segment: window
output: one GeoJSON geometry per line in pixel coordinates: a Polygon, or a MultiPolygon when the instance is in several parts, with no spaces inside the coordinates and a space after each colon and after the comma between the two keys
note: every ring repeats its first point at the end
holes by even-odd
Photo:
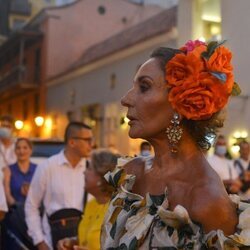
{"type": "Polygon", "coordinates": [[[39,94],[36,94],[34,97],[34,115],[37,116],[38,115],[40,111],[39,106],[40,98],[39,94]]]}
{"type": "Polygon", "coordinates": [[[40,69],[41,51],[39,47],[37,50],[36,48],[35,55],[35,59],[34,74],[34,81],[35,83],[40,82],[40,69]]]}
{"type": "Polygon", "coordinates": [[[13,22],[12,29],[15,30],[19,30],[24,26],[25,22],[24,20],[20,19],[14,19],[13,22]]]}
{"type": "Polygon", "coordinates": [[[221,40],[221,4],[220,0],[196,0],[196,10],[194,14],[195,18],[195,22],[196,24],[194,37],[197,38],[202,38],[207,41],[212,40],[221,40]]]}

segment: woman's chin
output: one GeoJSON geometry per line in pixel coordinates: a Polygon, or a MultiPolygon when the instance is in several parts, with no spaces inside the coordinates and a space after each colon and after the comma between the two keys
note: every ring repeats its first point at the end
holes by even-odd
{"type": "Polygon", "coordinates": [[[129,133],[129,137],[134,139],[141,138],[141,134],[136,131],[134,131],[131,129],[130,128],[128,135],[129,133]]]}

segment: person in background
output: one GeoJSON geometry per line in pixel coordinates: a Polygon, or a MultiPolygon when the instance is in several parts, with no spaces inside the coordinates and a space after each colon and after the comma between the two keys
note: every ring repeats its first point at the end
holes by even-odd
{"type": "MultiPolygon", "coordinates": [[[[1,241],[3,241],[2,237],[3,239],[2,228],[2,220],[4,219],[5,215],[8,210],[5,194],[4,190],[3,183],[4,182],[0,181],[0,249],[3,249],[3,242],[1,241]]],[[[2,180],[2,176],[0,179],[1,180],[2,180]]],[[[2,174],[1,172],[0,170],[0,174],[2,174]]]]}
{"type": "Polygon", "coordinates": [[[91,157],[91,161],[89,166],[84,173],[85,177],[85,190],[89,193],[95,198],[88,202],[81,221],[78,228],[78,238],[67,238],[63,239],[58,242],[58,250],[67,250],[71,249],[88,250],[100,250],[100,232],[105,213],[107,209],[108,205],[113,189],[110,189],[110,187],[104,178],[105,173],[114,169],[116,165],[118,156],[109,150],[103,149],[97,149],[92,152],[91,157]]]}
{"type": "Polygon", "coordinates": [[[29,139],[25,138],[18,138],[15,144],[15,151],[17,158],[17,162],[5,168],[4,173],[4,184],[7,201],[8,205],[11,206],[15,205],[17,203],[24,203],[28,192],[29,186],[36,169],[36,164],[30,162],[30,158],[32,153],[32,145],[29,139]]]}
{"type": "Polygon", "coordinates": [[[147,157],[152,155],[152,147],[150,143],[146,141],[143,141],[140,146],[140,152],[139,156],[147,157]]]}
{"type": "Polygon", "coordinates": [[[240,156],[238,159],[234,160],[234,166],[242,182],[242,185],[241,190],[243,193],[247,192],[250,187],[250,161],[249,157],[250,153],[250,146],[248,142],[247,141],[243,141],[239,143],[240,148],[240,152],[239,150],[240,156]]]}
{"type": "MultiPolygon", "coordinates": [[[[8,210],[8,208],[5,194],[4,189],[4,187],[2,181],[0,181],[0,221],[2,221],[3,220],[5,215],[8,210]]],[[[1,228],[1,224],[0,226],[1,228]]],[[[1,178],[2,180],[2,177],[1,178]]]]}
{"type": "Polygon", "coordinates": [[[14,121],[12,117],[8,115],[5,115],[0,117],[0,168],[1,170],[5,167],[15,163],[16,162],[15,145],[15,140],[13,139],[14,121]]]}
{"type": "Polygon", "coordinates": [[[88,158],[92,149],[93,141],[93,135],[90,127],[83,123],[79,122],[70,122],[65,131],[65,148],[59,153],[47,159],[38,166],[31,184],[25,204],[25,217],[28,227],[28,232],[32,239],[38,250],[46,250],[56,248],[57,241],[67,236],[71,237],[77,235],[77,226],[83,209],[85,198],[85,194],[84,190],[85,184],[83,173],[86,168],[87,162],[86,158],[88,158]],[[41,220],[39,209],[42,204],[44,208],[44,214],[41,220]],[[60,223],[63,219],[64,223],[60,223]]]}
{"type": "Polygon", "coordinates": [[[5,249],[22,249],[21,245],[14,241],[12,237],[14,234],[21,242],[27,244],[27,238],[29,243],[29,239],[27,233],[27,227],[24,218],[24,204],[29,188],[30,183],[32,179],[36,169],[36,164],[30,162],[30,158],[32,153],[32,145],[29,139],[25,138],[18,138],[15,144],[15,151],[17,158],[17,162],[4,168],[4,185],[7,202],[10,210],[6,217],[4,221],[5,245],[5,249]]]}
{"type": "Polygon", "coordinates": [[[241,181],[239,180],[239,176],[236,170],[233,165],[232,161],[226,158],[227,147],[225,138],[223,135],[219,135],[216,141],[214,148],[214,153],[212,156],[208,156],[207,160],[211,166],[217,173],[223,182],[228,193],[237,193],[239,192],[242,185],[241,181]]]}

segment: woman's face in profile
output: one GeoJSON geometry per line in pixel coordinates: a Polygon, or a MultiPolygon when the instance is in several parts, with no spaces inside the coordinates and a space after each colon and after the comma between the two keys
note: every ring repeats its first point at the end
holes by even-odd
{"type": "Polygon", "coordinates": [[[85,179],[85,190],[91,194],[95,196],[96,190],[98,190],[98,182],[100,182],[101,178],[91,165],[90,163],[90,166],[86,169],[84,173],[85,179]]]}
{"type": "Polygon", "coordinates": [[[164,73],[161,69],[158,60],[154,58],[151,58],[142,65],[139,69],[134,78],[133,86],[121,100],[122,105],[128,107],[127,117],[130,119],[129,124],[130,128],[129,133],[130,137],[135,138],[143,138],[145,139],[153,137],[160,133],[165,132],[166,128],[169,124],[169,122],[172,117],[173,111],[168,101],[167,94],[167,88],[164,73]]]}

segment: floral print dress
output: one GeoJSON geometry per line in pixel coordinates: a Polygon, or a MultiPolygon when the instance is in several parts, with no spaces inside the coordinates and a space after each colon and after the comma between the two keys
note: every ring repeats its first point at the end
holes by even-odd
{"type": "MultiPolygon", "coordinates": [[[[213,249],[214,250],[227,250],[250,249],[250,204],[241,201],[237,195],[229,196],[237,205],[239,216],[239,222],[236,234],[229,236],[225,236],[221,230],[213,231],[207,234],[204,233],[201,226],[193,222],[190,218],[187,211],[184,207],[179,205],[172,211],[167,208],[168,200],[167,189],[165,194],[154,196],[147,193],[146,198],[131,192],[135,180],[135,176],[126,174],[122,166],[129,160],[123,158],[118,160],[118,165],[114,171],[106,174],[105,178],[116,190],[112,197],[102,228],[101,241],[101,248],[105,250],[132,250],[136,249],[151,250],[184,250],[188,249],[199,250],[213,249]],[[162,205],[164,201],[164,209],[162,205]]],[[[146,163],[146,168],[150,166],[152,159],[145,159],[146,163]]]]}

